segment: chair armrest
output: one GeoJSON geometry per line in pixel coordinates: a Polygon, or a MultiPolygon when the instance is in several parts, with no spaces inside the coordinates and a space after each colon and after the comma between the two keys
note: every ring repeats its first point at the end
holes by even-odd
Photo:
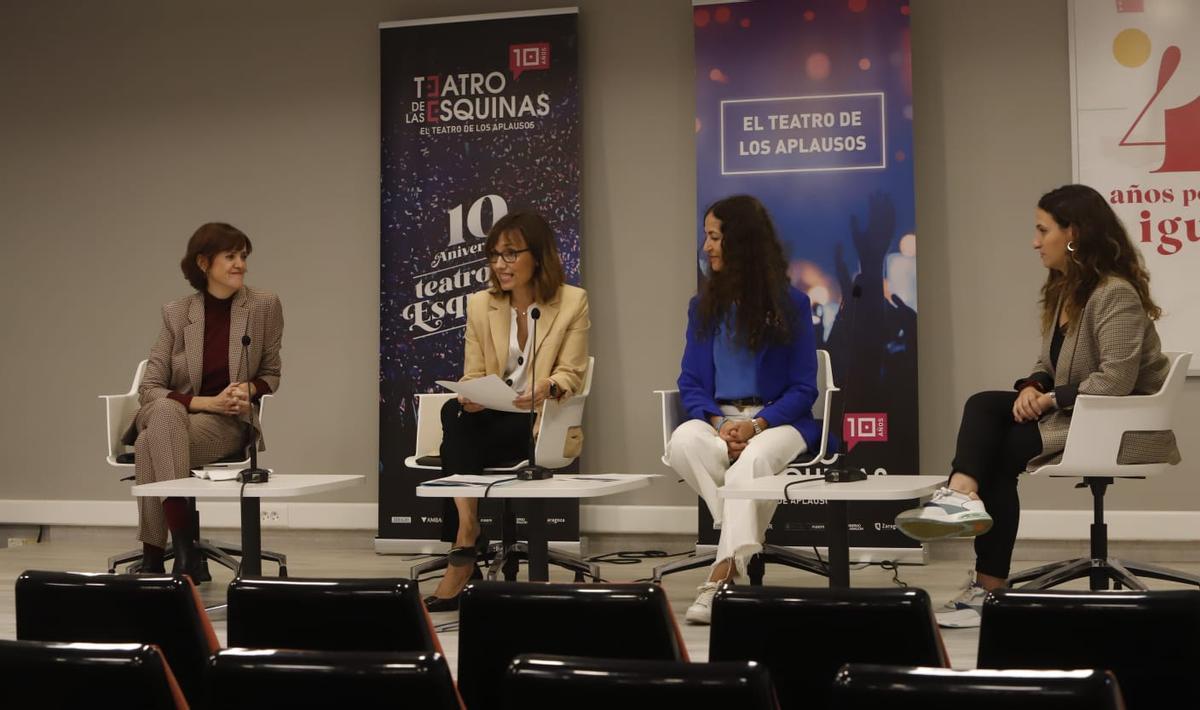
{"type": "Polygon", "coordinates": [[[116,464],[116,456],[124,452],[125,445],[121,441],[122,437],[132,421],[138,409],[138,398],[135,392],[115,395],[103,395],[99,397],[105,401],[106,415],[106,436],[107,450],[106,459],[110,465],[119,466],[127,466],[130,464],[116,464]]]}
{"type": "Polygon", "coordinates": [[[680,395],[677,389],[671,390],[655,390],[655,394],[659,395],[662,420],[662,435],[663,451],[662,462],[666,465],[666,453],[671,436],[675,429],[688,418],[683,408],[680,395]]]}
{"type": "Polygon", "coordinates": [[[536,443],[535,455],[537,464],[549,469],[559,469],[568,465],[575,459],[564,456],[564,449],[570,428],[581,426],[586,399],[586,395],[577,395],[560,400],[548,399],[543,401],[539,431],[536,443]]]}
{"type": "Polygon", "coordinates": [[[442,431],[440,417],[441,410],[445,403],[456,396],[454,393],[417,394],[417,424],[416,443],[414,453],[416,457],[439,455],[442,441],[442,431]]]}

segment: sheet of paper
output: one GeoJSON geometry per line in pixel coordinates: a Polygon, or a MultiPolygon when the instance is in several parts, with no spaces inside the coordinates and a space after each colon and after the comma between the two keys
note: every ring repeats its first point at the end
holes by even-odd
{"type": "Polygon", "coordinates": [[[497,376],[493,374],[485,377],[462,382],[443,380],[437,380],[436,384],[465,397],[469,400],[486,408],[499,411],[512,412],[527,412],[528,410],[515,407],[511,402],[520,395],[497,376]]]}
{"type": "Polygon", "coordinates": [[[499,482],[506,482],[514,479],[515,474],[497,474],[493,475],[483,474],[458,474],[428,481],[420,485],[435,486],[485,486],[499,482]]]}

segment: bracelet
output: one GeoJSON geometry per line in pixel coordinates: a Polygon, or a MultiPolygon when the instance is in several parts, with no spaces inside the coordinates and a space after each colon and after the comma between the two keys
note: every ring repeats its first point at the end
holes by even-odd
{"type": "Polygon", "coordinates": [[[724,424],[728,421],[728,417],[722,416],[717,423],[715,428],[718,433],[720,432],[724,424]]]}

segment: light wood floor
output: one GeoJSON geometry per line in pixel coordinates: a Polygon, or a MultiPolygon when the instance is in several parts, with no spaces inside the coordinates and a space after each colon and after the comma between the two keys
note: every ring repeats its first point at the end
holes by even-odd
{"type": "MultiPolygon", "coordinates": [[[[36,569],[106,572],[106,557],[133,547],[133,532],[126,529],[51,528],[41,543],[0,550],[0,638],[15,639],[14,581],[23,570],[36,569]]],[[[411,565],[424,557],[376,555],[370,534],[356,531],[265,531],[264,547],[287,553],[291,577],[408,577],[411,565]]],[[[926,589],[937,607],[956,594],[964,583],[971,560],[969,543],[957,541],[931,549],[932,562],[924,565],[904,565],[899,568],[899,579],[911,586],[926,589]]],[[[708,660],[708,627],[688,625],[683,616],[707,570],[694,570],[669,576],[663,580],[692,661],[708,660]]],[[[1114,555],[1155,561],[1187,572],[1200,573],[1200,564],[1189,550],[1145,544],[1114,545],[1114,555]]],[[[672,553],[690,551],[689,541],[679,538],[629,538],[616,536],[589,540],[589,553],[593,555],[619,550],[657,549],[672,553]]],[[[954,668],[975,667],[978,629],[943,629],[943,637],[954,668]]],[[[1023,569],[1045,561],[1077,556],[1087,548],[1081,543],[1019,547],[1014,569],[1023,569]]],[[[785,586],[825,586],[826,580],[815,575],[769,565],[764,583],[785,586]]],[[[451,668],[457,667],[457,613],[432,615],[451,668]]],[[[601,574],[610,581],[631,581],[648,578],[658,560],[623,566],[603,564],[601,574]]],[[[851,584],[857,587],[892,586],[892,572],[873,566],[851,571],[851,584]]],[[[221,604],[231,573],[213,564],[214,581],[200,586],[206,605],[221,604]]],[[[204,531],[207,537],[236,541],[237,531],[204,531]]],[[[226,628],[222,613],[212,619],[219,639],[224,645],[226,628]]],[[[571,574],[551,567],[552,581],[571,581],[571,574]]],[[[1174,588],[1178,585],[1147,580],[1151,588],[1174,588]]],[[[431,594],[436,582],[422,582],[423,591],[431,594]]],[[[274,566],[264,563],[264,572],[274,574],[274,566]]],[[[1086,588],[1081,581],[1067,587],[1086,588]]]]}

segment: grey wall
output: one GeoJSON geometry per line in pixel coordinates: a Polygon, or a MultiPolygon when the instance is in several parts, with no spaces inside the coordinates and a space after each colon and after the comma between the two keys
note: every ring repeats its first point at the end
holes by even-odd
{"type": "MultiPolygon", "coordinates": [[[[547,0],[380,0],[333,3],[317,0],[86,3],[48,0],[0,5],[0,205],[4,258],[0,260],[3,342],[0,499],[128,499],[128,490],[102,461],[102,407],[95,395],[123,391],[157,331],[159,304],[188,292],[176,266],[188,235],[202,221],[221,219],[241,226],[256,243],[249,282],[281,293],[285,306],[284,382],[269,421],[268,464],[283,471],[364,473],[368,484],[325,500],[372,501],[376,498],[378,291],[378,22],[541,7],[547,0]]],[[[1008,3],[912,0],[921,322],[921,447],[924,472],[942,472],[951,453],[961,403],[976,389],[1005,386],[1026,370],[1036,350],[1035,299],[1042,272],[1029,247],[1033,205],[1040,192],[1071,179],[1065,2],[1030,0],[1008,3]]],[[[672,384],[677,371],[685,305],[693,284],[694,194],[692,32],[689,0],[581,0],[580,33],[584,118],[584,275],[591,296],[598,383],[588,404],[585,470],[661,472],[658,416],[651,390],[672,384]]],[[[1200,509],[1200,483],[1180,477],[1117,487],[1113,508],[1200,509]]],[[[1035,481],[1023,485],[1026,508],[1083,508],[1087,501],[1063,483],[1035,481]]],[[[647,490],[605,502],[691,505],[695,499],[668,476],[647,490]]],[[[1184,406],[1200,405],[1200,385],[1191,382],[1184,406]]]]}

